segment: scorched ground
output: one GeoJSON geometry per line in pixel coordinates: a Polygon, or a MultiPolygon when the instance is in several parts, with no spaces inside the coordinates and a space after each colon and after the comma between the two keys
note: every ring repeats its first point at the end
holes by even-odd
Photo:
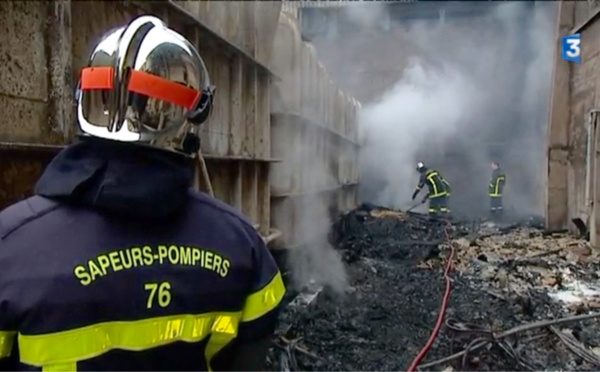
{"type": "MultiPolygon", "coordinates": [[[[479,339],[489,339],[492,331],[497,333],[525,323],[593,312],[597,307],[593,293],[572,289],[585,284],[589,288],[600,284],[598,260],[584,241],[564,234],[551,234],[522,223],[501,229],[476,223],[455,223],[448,229],[455,251],[452,291],[443,329],[421,366],[427,370],[527,370],[558,369],[597,370],[600,366],[600,340],[598,324],[594,319],[552,327],[539,327],[493,342],[458,358],[433,365],[428,364],[465,349],[479,339]],[[565,303],[567,291],[571,295],[565,303]]],[[[363,206],[345,216],[335,227],[336,245],[347,267],[351,287],[344,295],[334,294],[326,288],[307,306],[289,305],[282,315],[280,327],[269,356],[270,369],[275,371],[292,370],[405,370],[428,339],[439,311],[444,289],[442,265],[448,251],[444,236],[444,224],[419,215],[363,206]]]]}

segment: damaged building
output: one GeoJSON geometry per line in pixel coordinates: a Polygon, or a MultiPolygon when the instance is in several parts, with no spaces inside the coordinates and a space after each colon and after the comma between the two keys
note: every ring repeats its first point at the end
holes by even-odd
{"type": "Polygon", "coordinates": [[[598,246],[600,216],[597,201],[599,197],[597,148],[598,144],[597,119],[598,115],[598,100],[596,96],[600,82],[596,76],[595,66],[598,62],[597,52],[600,45],[597,41],[600,24],[597,18],[600,10],[596,1],[586,2],[560,2],[557,37],[554,58],[551,115],[548,125],[547,172],[548,184],[546,198],[546,214],[547,224],[552,227],[573,227],[571,221],[579,219],[588,227],[592,244],[598,246]],[[581,34],[581,64],[571,63],[562,59],[562,37],[572,34],[581,34]]]}
{"type": "Polygon", "coordinates": [[[596,2],[386,1],[72,1],[0,1],[0,100],[5,110],[0,122],[0,209],[28,196],[44,167],[73,137],[73,92],[92,45],[103,32],[142,14],[153,14],[192,41],[202,54],[217,90],[214,114],[201,131],[202,155],[198,161],[195,187],[243,212],[267,244],[280,267],[288,290],[266,361],[269,371],[406,370],[600,370],[600,267],[597,195],[597,73],[600,6],[596,2]],[[410,198],[420,177],[416,169],[418,161],[442,172],[451,184],[451,219],[427,216],[426,200],[410,198]],[[489,218],[490,162],[498,160],[507,176],[504,221],[489,218]],[[562,36],[581,32],[582,64],[561,60],[562,36]]]}
{"type": "Polygon", "coordinates": [[[326,66],[336,66],[334,78],[363,101],[362,131],[365,139],[361,157],[361,206],[336,223],[331,240],[348,272],[348,283],[344,293],[313,284],[306,286],[285,310],[269,360],[272,370],[589,370],[600,368],[599,309],[600,262],[594,236],[594,146],[595,131],[593,63],[596,53],[591,39],[599,10],[593,2],[536,2],[506,4],[482,2],[391,2],[379,8],[340,2],[306,2],[298,12],[304,38],[314,43],[326,66]],[[422,158],[448,173],[458,193],[453,204],[460,217],[450,225],[407,210],[410,205],[410,193],[416,182],[414,163],[422,158]],[[485,180],[491,159],[500,160],[509,176],[512,214],[508,222],[496,223],[480,218],[486,207],[485,180]],[[582,65],[561,61],[561,37],[582,31],[582,65]],[[435,86],[456,78],[461,83],[442,92],[460,95],[474,81],[475,91],[489,100],[478,101],[467,95],[467,103],[451,100],[435,86]],[[445,118],[420,112],[442,108],[454,135],[445,135],[443,125],[429,124],[428,120],[445,118]],[[451,53],[458,45],[449,40],[470,28],[470,37],[464,37],[472,54],[451,53]],[[402,137],[420,140],[414,133],[419,125],[432,127],[414,150],[402,137]],[[474,101],[486,108],[453,118],[452,103],[467,111],[474,101]],[[414,106],[420,104],[419,94],[431,100],[419,113],[403,107],[403,100],[414,106]],[[369,144],[386,150],[372,153],[376,161],[368,161],[369,144]],[[394,118],[379,115],[372,123],[368,114],[387,112],[394,118]],[[376,134],[377,120],[391,122],[376,134]],[[455,125],[463,119],[475,121],[468,125],[455,125]],[[398,146],[385,146],[386,136],[398,146]],[[459,78],[467,70],[473,80],[459,78]],[[396,158],[391,153],[394,149],[405,154],[396,158]],[[415,121],[404,124],[402,114],[415,121]],[[591,229],[591,238],[582,223],[591,229]]]}
{"type": "MultiPolygon", "coordinates": [[[[307,2],[300,8],[299,16],[304,38],[314,43],[319,56],[332,73],[332,78],[361,101],[363,105],[384,101],[379,107],[387,111],[385,103],[404,93],[400,101],[419,100],[419,95],[429,95],[437,102],[429,107],[418,107],[413,110],[438,110],[448,112],[437,116],[414,113],[408,108],[398,113],[396,126],[402,126],[408,137],[421,125],[430,128],[418,149],[400,159],[391,159],[405,180],[411,176],[409,168],[420,160],[430,164],[444,173],[457,190],[466,190],[454,195],[454,211],[472,215],[483,215],[487,212],[485,186],[490,162],[497,159],[511,178],[511,198],[506,206],[516,214],[543,213],[544,200],[539,191],[545,187],[543,162],[545,157],[544,142],[549,96],[537,92],[548,92],[551,54],[550,43],[556,10],[553,2],[532,2],[510,3],[479,1],[465,2],[415,1],[393,1],[376,4],[353,2],[334,2],[328,6],[318,6],[316,2],[307,2]],[[440,75],[448,79],[464,79],[460,82],[448,81],[445,87],[436,88],[433,78],[412,76],[434,87],[410,94],[402,86],[404,78],[412,68],[413,75],[417,75],[416,67],[426,76],[440,75]],[[462,92],[470,87],[483,94],[462,92]],[[531,89],[523,89],[523,81],[528,81],[531,89]],[[468,114],[453,113],[456,108],[468,114]]],[[[405,193],[410,193],[403,184],[370,163],[380,157],[377,151],[371,156],[371,146],[367,141],[363,153],[363,171],[362,197],[370,199],[373,194],[384,195],[391,181],[405,193]]],[[[398,198],[391,196],[381,203],[398,198]]],[[[372,143],[372,147],[379,147],[381,143],[372,143]]]]}

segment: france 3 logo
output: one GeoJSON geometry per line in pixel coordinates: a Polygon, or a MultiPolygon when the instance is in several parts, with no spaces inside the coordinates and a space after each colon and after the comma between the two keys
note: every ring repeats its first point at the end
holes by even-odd
{"type": "Polygon", "coordinates": [[[581,64],[581,34],[572,34],[574,35],[569,35],[562,38],[562,59],[566,61],[581,64]]]}

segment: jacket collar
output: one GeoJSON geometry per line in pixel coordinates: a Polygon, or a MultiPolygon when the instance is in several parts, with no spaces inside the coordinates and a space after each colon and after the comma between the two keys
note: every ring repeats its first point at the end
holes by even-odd
{"type": "Polygon", "coordinates": [[[184,207],[194,176],[193,161],[178,154],[158,149],[114,141],[91,138],[85,138],[63,149],[50,163],[37,183],[35,189],[35,194],[69,203],[87,206],[138,218],[160,218],[172,215],[184,207]]]}

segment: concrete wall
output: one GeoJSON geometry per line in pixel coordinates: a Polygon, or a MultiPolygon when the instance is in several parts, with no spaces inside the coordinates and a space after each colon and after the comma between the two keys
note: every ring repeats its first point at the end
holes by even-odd
{"type": "Polygon", "coordinates": [[[570,222],[572,218],[582,218],[588,225],[592,232],[591,239],[594,244],[598,243],[597,226],[600,221],[600,214],[595,211],[600,204],[600,197],[598,175],[596,168],[598,164],[598,138],[596,129],[597,120],[592,120],[591,111],[600,108],[600,21],[595,18],[600,10],[594,2],[561,2],[556,46],[551,115],[548,133],[548,151],[547,162],[548,178],[547,201],[546,205],[547,223],[550,228],[568,227],[575,228],[570,222]],[[582,34],[581,48],[582,64],[564,62],[561,57],[561,41],[563,36],[578,32],[582,34]],[[592,130],[588,132],[591,123],[592,130]],[[591,146],[587,147],[589,139],[591,146]]]}
{"type": "Polygon", "coordinates": [[[358,155],[360,147],[358,138],[357,121],[360,105],[356,99],[347,95],[334,84],[322,63],[318,61],[314,46],[301,40],[298,23],[294,16],[283,13],[280,18],[271,67],[282,79],[272,85],[272,153],[274,157],[283,159],[282,163],[273,164],[271,182],[273,220],[277,221],[275,226],[284,232],[285,239],[280,242],[283,246],[294,247],[301,246],[312,239],[321,226],[325,226],[341,212],[356,207],[359,176],[358,169],[358,155]]]}
{"type": "MultiPolygon", "coordinates": [[[[165,1],[161,2],[127,1],[111,2],[95,1],[79,2],[63,0],[58,1],[20,1],[0,2],[0,102],[3,112],[0,123],[0,209],[30,194],[33,185],[49,159],[73,137],[73,91],[80,69],[84,66],[93,46],[104,33],[140,14],[154,14],[194,42],[205,60],[212,80],[217,87],[215,107],[210,121],[202,129],[202,144],[216,197],[240,209],[251,218],[263,236],[272,236],[270,169],[276,161],[271,153],[271,81],[280,79],[269,70],[282,2],[233,2],[165,1]]],[[[306,77],[316,79],[317,74],[306,77]]]]}

